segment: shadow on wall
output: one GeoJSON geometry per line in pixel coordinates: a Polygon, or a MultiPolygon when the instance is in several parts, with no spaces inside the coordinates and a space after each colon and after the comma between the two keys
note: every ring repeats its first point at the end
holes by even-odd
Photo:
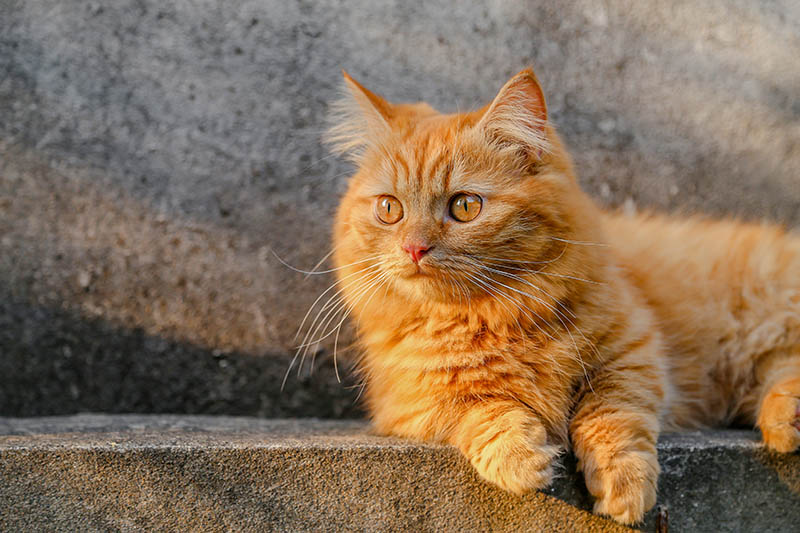
{"type": "Polygon", "coordinates": [[[88,318],[65,311],[31,304],[13,298],[5,288],[0,288],[0,416],[34,416],[66,414],[84,411],[162,413],[193,413],[256,416],[269,418],[314,416],[328,418],[360,418],[363,413],[356,401],[359,391],[346,366],[340,365],[343,381],[338,384],[331,360],[318,358],[312,373],[307,363],[303,374],[292,373],[281,391],[281,380],[290,364],[286,354],[251,354],[238,351],[220,351],[147,333],[140,328],[130,330],[113,325],[102,319],[88,318]]]}
{"type": "MultiPolygon", "coordinates": [[[[0,169],[2,192],[11,200],[4,207],[19,211],[3,220],[0,261],[0,369],[0,416],[26,416],[70,413],[79,411],[213,413],[278,417],[289,416],[356,417],[363,415],[356,401],[359,389],[344,360],[338,361],[343,384],[336,379],[333,361],[325,345],[313,346],[316,361],[307,360],[302,368],[295,362],[283,392],[280,386],[292,362],[291,349],[270,350],[267,323],[274,328],[287,308],[271,306],[277,286],[291,290],[303,285],[302,276],[280,265],[272,256],[267,264],[264,247],[251,246],[233,232],[162,217],[111,189],[100,191],[93,180],[68,177],[21,150],[5,147],[7,158],[0,169]]],[[[298,324],[283,319],[285,329],[294,331],[298,324]]],[[[347,350],[347,333],[342,339],[339,357],[347,350]]]]}

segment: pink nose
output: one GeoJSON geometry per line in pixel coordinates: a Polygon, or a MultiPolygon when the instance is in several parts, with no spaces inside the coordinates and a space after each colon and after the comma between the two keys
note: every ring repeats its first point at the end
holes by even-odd
{"type": "Polygon", "coordinates": [[[406,243],[402,247],[410,256],[414,263],[418,263],[421,258],[432,248],[424,244],[414,243],[406,243]]]}

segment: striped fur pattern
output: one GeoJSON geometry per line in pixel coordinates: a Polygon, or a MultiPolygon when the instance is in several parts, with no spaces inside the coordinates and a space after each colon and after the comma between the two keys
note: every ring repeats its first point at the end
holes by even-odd
{"type": "Polygon", "coordinates": [[[333,237],[338,299],[356,323],[363,352],[359,365],[366,385],[365,397],[375,428],[384,434],[455,444],[485,479],[516,494],[546,486],[553,475],[552,460],[569,446],[575,451],[598,512],[630,525],[655,504],[658,470],[656,442],[660,432],[743,423],[759,425],[768,446],[782,452],[794,451],[800,442],[800,238],[772,225],[650,215],[625,215],[601,210],[577,185],[569,156],[548,119],[543,95],[531,69],[512,77],[489,106],[471,113],[444,115],[425,104],[391,104],[345,75],[350,95],[329,138],[337,151],[351,155],[359,166],[338,209],[333,237]],[[448,200],[463,191],[483,198],[481,213],[469,223],[458,222],[448,215],[448,200]],[[397,224],[383,224],[375,217],[375,201],[381,195],[393,195],[403,204],[404,216],[397,224]],[[406,242],[421,242],[430,248],[418,264],[402,249],[406,242]]]}

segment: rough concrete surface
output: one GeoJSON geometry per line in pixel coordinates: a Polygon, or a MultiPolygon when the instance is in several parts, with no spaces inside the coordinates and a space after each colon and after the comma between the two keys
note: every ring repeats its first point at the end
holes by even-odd
{"type": "MultiPolygon", "coordinates": [[[[629,530],[588,512],[591,503],[571,457],[564,458],[554,485],[545,491],[517,498],[483,482],[454,448],[372,436],[362,421],[282,420],[196,416],[84,415],[38,419],[0,419],[0,528],[4,531],[373,531],[446,532],[487,531],[503,532],[536,531],[605,532],[629,530]]],[[[668,508],[669,532],[796,531],[800,520],[800,455],[779,456],[765,452],[750,431],[725,431],[663,436],[658,446],[663,470],[659,488],[659,505],[668,508]]],[[[637,529],[655,531],[655,511],[637,529]]]]}
{"type": "Polygon", "coordinates": [[[0,414],[26,415],[98,410],[221,412],[241,414],[351,416],[357,391],[336,384],[328,342],[320,344],[315,377],[290,378],[288,396],[280,394],[280,382],[289,363],[294,331],[316,296],[332,281],[328,276],[305,277],[279,264],[272,251],[299,268],[310,268],[328,252],[330,219],[350,168],[328,155],[319,140],[329,102],[336,96],[342,66],[370,87],[395,100],[426,100],[443,110],[467,109],[488,101],[510,75],[533,63],[547,93],[551,114],[573,152],[583,185],[603,204],[727,214],[800,225],[800,2],[611,0],[462,2],[320,1],[247,0],[242,2],[129,0],[106,2],[0,0],[0,414]]]}

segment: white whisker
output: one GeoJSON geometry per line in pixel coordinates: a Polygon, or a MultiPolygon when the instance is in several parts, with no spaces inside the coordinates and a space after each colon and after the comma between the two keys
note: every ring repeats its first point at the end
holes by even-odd
{"type": "MultiPolygon", "coordinates": [[[[333,357],[335,373],[339,383],[342,383],[338,371],[337,354],[338,340],[342,325],[352,311],[353,307],[351,307],[342,318],[336,327],[336,334],[334,342],[334,348],[333,357]]],[[[378,281],[370,296],[364,304],[365,306],[368,305],[371,300],[380,288],[388,279],[388,274],[384,273],[383,278],[378,281]]]]}
{"type": "Polygon", "coordinates": [[[532,271],[531,274],[549,276],[583,282],[596,285],[604,285],[604,283],[592,280],[590,280],[574,276],[560,274],[548,272],[538,271],[532,271]]]}
{"type": "MultiPolygon", "coordinates": [[[[583,371],[585,377],[590,388],[592,388],[585,365],[580,354],[580,350],[570,328],[565,321],[567,322],[578,331],[588,346],[598,355],[596,346],[588,340],[578,326],[554,307],[536,296],[502,283],[497,280],[491,280],[491,278],[482,274],[478,274],[485,279],[490,280],[499,285],[527,297],[531,298],[545,307],[553,313],[571,339],[575,352],[576,357],[583,371]]],[[[474,266],[479,268],[490,269],[486,265],[469,261],[474,266]]],[[[536,312],[526,307],[527,309],[535,314],[538,318],[542,319],[536,312]]],[[[525,283],[535,288],[539,288],[532,284],[524,280],[525,283]]]]}
{"type": "Polygon", "coordinates": [[[470,257],[480,260],[486,260],[496,262],[519,264],[536,265],[545,265],[553,263],[562,258],[566,252],[568,246],[564,246],[558,256],[552,259],[546,260],[534,261],[504,258],[497,258],[470,254],[470,257]]]}
{"type": "MultiPolygon", "coordinates": [[[[318,296],[316,300],[312,303],[302,321],[295,335],[293,340],[296,340],[303,328],[308,317],[322,297],[337,285],[347,279],[360,273],[362,273],[369,269],[384,264],[380,262],[373,265],[369,265],[352,273],[347,275],[331,284],[327,289],[318,296]]],[[[340,289],[334,295],[338,294],[344,289],[340,289]]]]}
{"type": "MultiPolygon", "coordinates": [[[[538,317],[537,313],[529,308],[523,303],[516,299],[506,294],[500,289],[495,287],[495,290],[514,303],[517,308],[521,311],[524,308],[538,317]]],[[[554,357],[546,350],[542,352],[553,364],[553,369],[556,370],[563,375],[567,375],[567,372],[560,367],[554,357]]],[[[558,340],[546,332],[538,323],[534,322],[533,323],[539,331],[555,342],[558,340]]],[[[517,323],[523,336],[523,347],[525,337],[524,333],[517,317],[514,318],[517,323]]],[[[483,284],[478,280],[470,277],[475,281],[485,287],[486,287],[485,282],[483,284]]],[[[481,275],[482,278],[490,281],[496,281],[481,275]]]]}
{"type": "Polygon", "coordinates": [[[309,274],[306,274],[306,277],[303,279],[307,279],[309,275],[316,274],[318,269],[335,251],[338,246],[334,246],[325,256],[323,256],[320,260],[311,270],[309,274]]]}
{"type": "Polygon", "coordinates": [[[599,243],[580,241],[571,240],[557,237],[553,236],[547,236],[549,239],[567,243],[570,244],[590,246],[594,246],[607,247],[611,245],[604,243],[599,243]]]}
{"type": "MultiPolygon", "coordinates": [[[[484,281],[482,282],[473,276],[468,274],[471,279],[485,287],[487,282],[490,284],[499,282],[479,272],[473,273],[477,275],[484,281]]],[[[523,308],[535,316],[543,324],[547,324],[546,320],[534,310],[524,304],[515,300],[516,306],[523,308]]],[[[558,340],[542,328],[543,327],[534,321],[534,325],[536,325],[537,329],[551,340],[556,341],[558,340]]],[[[510,299],[510,297],[497,287],[493,288],[503,295],[508,299],[510,299]]],[[[509,289],[510,287],[500,284],[509,289]]],[[[520,293],[526,295],[526,293],[520,293]]],[[[527,295],[533,298],[531,295],[527,295]]]]}
{"type": "MultiPolygon", "coordinates": [[[[551,297],[547,292],[547,291],[520,276],[502,271],[483,264],[475,264],[475,266],[486,269],[490,271],[518,281],[530,287],[543,293],[552,299],[558,305],[563,305],[551,297]]],[[[568,309],[564,308],[564,310],[574,317],[576,316],[568,309]]],[[[534,296],[523,293],[524,295],[537,299],[534,296]]],[[[542,300],[536,300],[543,304],[547,304],[542,300]]]]}
{"type": "MultiPolygon", "coordinates": [[[[320,338],[316,338],[316,334],[320,329],[324,332],[329,324],[333,321],[336,315],[347,306],[346,298],[343,292],[347,287],[344,287],[338,292],[342,294],[335,298],[335,302],[326,304],[318,315],[322,313],[326,307],[330,307],[328,311],[319,323],[311,336],[311,340],[307,340],[308,334],[303,342],[298,348],[306,348],[318,343],[329,335],[320,338]]],[[[384,274],[380,272],[370,272],[361,278],[354,280],[347,286],[360,282],[364,279],[374,275],[374,277],[368,280],[366,285],[357,289],[354,298],[358,295],[362,294],[376,279],[384,274]]],[[[315,320],[309,328],[309,330],[314,327],[315,320]]]]}
{"type": "MultiPolygon", "coordinates": [[[[274,250],[270,250],[277,259],[286,267],[296,272],[308,275],[316,275],[325,274],[338,271],[351,266],[377,259],[380,256],[371,256],[349,264],[340,266],[335,268],[321,271],[312,270],[308,271],[297,268],[291,265],[281,258],[274,250]]],[[[327,259],[327,256],[322,260],[327,259]]],[[[333,251],[329,252],[333,254],[333,251]]]]}
{"type": "Polygon", "coordinates": [[[344,297],[343,293],[347,288],[377,273],[368,271],[383,264],[379,262],[352,273],[331,285],[324,293],[319,296],[306,314],[295,338],[296,339],[309,315],[324,294],[346,279],[355,275],[362,274],[358,278],[352,280],[346,285],[340,288],[328,298],[327,302],[321,307],[308,329],[302,343],[298,346],[295,354],[290,363],[282,383],[281,390],[285,387],[286,380],[299,356],[300,358],[300,364],[298,367],[298,375],[303,366],[303,362],[310,347],[323,339],[319,339],[315,342],[309,342],[309,338],[314,338],[322,325],[326,323],[326,319],[335,311],[334,316],[339,312],[337,309],[343,302],[344,297]],[[316,328],[315,327],[320,317],[325,310],[331,308],[316,328]]]}

